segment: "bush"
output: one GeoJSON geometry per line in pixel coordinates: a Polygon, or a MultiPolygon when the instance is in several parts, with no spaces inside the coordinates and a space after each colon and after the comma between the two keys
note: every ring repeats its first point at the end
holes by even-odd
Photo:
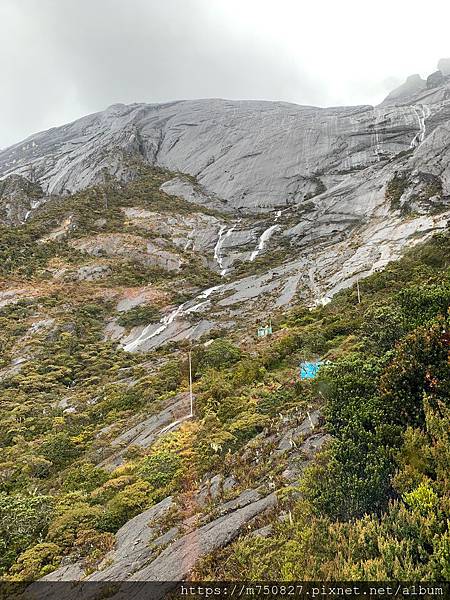
{"type": "Polygon", "coordinates": [[[391,361],[385,370],[380,380],[381,399],[386,416],[386,421],[406,428],[407,425],[424,425],[425,417],[423,399],[425,393],[430,392],[447,400],[450,395],[450,377],[448,367],[448,349],[442,332],[447,326],[442,322],[434,325],[430,328],[420,327],[404,338],[397,348],[391,361]]]}
{"type": "Polygon", "coordinates": [[[90,463],[83,463],[74,467],[64,474],[62,488],[67,492],[81,490],[87,493],[92,491],[102,485],[109,479],[110,475],[102,469],[96,467],[90,463]]]}
{"type": "Polygon", "coordinates": [[[78,503],[80,504],[66,510],[54,519],[50,525],[48,531],[48,539],[57,544],[63,548],[70,548],[74,543],[78,535],[79,531],[83,530],[92,529],[95,525],[102,512],[99,507],[89,505],[85,503],[78,503]]]}
{"type": "Polygon", "coordinates": [[[229,341],[222,338],[217,338],[206,348],[202,347],[195,350],[193,358],[193,367],[201,373],[205,372],[208,368],[223,369],[231,366],[237,362],[241,356],[241,351],[229,341]]]}
{"type": "Polygon", "coordinates": [[[91,529],[80,530],[74,543],[74,548],[79,556],[85,557],[84,564],[86,568],[94,568],[100,561],[104,557],[106,553],[113,549],[115,544],[115,536],[108,532],[101,532],[91,529]]]}
{"type": "Polygon", "coordinates": [[[40,448],[40,453],[43,457],[51,462],[55,468],[62,468],[75,459],[80,454],[80,450],[76,444],[72,440],[70,436],[67,432],[57,432],[59,433],[52,434],[43,442],[40,448]]]}
{"type": "Polygon", "coordinates": [[[365,360],[357,355],[340,360],[331,365],[324,366],[320,369],[317,381],[319,389],[328,400],[324,410],[330,433],[339,436],[345,428],[362,425],[372,430],[381,419],[380,404],[378,397],[377,381],[381,371],[381,365],[375,359],[365,360]]]}
{"type": "Polygon", "coordinates": [[[138,471],[138,475],[152,486],[154,490],[158,490],[167,486],[171,483],[179,472],[182,464],[181,458],[173,452],[161,450],[143,459],[138,471]]]}
{"type": "Polygon", "coordinates": [[[403,313],[405,325],[406,323],[409,329],[425,324],[432,319],[438,316],[446,316],[448,312],[450,304],[450,287],[447,285],[418,285],[409,287],[399,292],[396,299],[403,313]]]}
{"type": "Polygon", "coordinates": [[[104,503],[110,500],[120,491],[136,481],[134,475],[119,475],[110,479],[96,489],[91,492],[90,498],[93,502],[104,503]]]}
{"type": "Polygon", "coordinates": [[[153,487],[146,481],[139,480],[134,483],[127,486],[113,497],[107,504],[106,511],[99,515],[96,521],[99,529],[106,531],[114,532],[129,520],[151,506],[153,502],[153,487]]]}
{"type": "Polygon", "coordinates": [[[61,559],[62,551],[61,547],[54,543],[42,542],[30,548],[20,555],[11,569],[11,573],[13,581],[32,581],[43,577],[56,569],[59,565],[61,559]]]}
{"type": "Polygon", "coordinates": [[[242,445],[263,430],[269,423],[269,418],[261,414],[256,414],[249,411],[243,413],[228,426],[227,429],[231,434],[235,440],[237,447],[242,445]]]}
{"type": "Polygon", "coordinates": [[[401,339],[406,332],[403,314],[399,308],[392,306],[372,306],[364,313],[364,322],[361,328],[364,343],[366,349],[375,354],[381,355],[393,348],[396,342],[401,339]]]}
{"type": "Polygon", "coordinates": [[[8,495],[0,492],[0,572],[6,570],[14,561],[17,555],[22,552],[45,536],[50,521],[53,513],[53,499],[48,496],[42,496],[8,495]]]}
{"type": "Polygon", "coordinates": [[[436,509],[439,499],[437,495],[429,484],[423,482],[415,489],[409,493],[405,494],[404,499],[407,504],[414,510],[418,511],[420,514],[425,516],[436,509]]]}
{"type": "Polygon", "coordinates": [[[391,494],[390,478],[393,467],[393,460],[389,448],[381,445],[374,434],[362,430],[344,439],[334,441],[328,451],[311,467],[306,471],[301,487],[304,496],[319,513],[338,520],[348,520],[362,517],[365,513],[380,512],[386,505],[391,494]]]}
{"type": "Polygon", "coordinates": [[[159,309],[152,305],[141,305],[132,308],[125,312],[121,312],[117,320],[118,324],[126,328],[158,322],[161,318],[161,313],[159,309]]]}

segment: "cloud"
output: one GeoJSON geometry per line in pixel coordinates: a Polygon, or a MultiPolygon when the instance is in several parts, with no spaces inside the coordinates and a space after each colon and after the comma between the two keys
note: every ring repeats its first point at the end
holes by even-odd
{"type": "Polygon", "coordinates": [[[295,0],[282,0],[276,3],[263,0],[133,0],[2,0],[0,7],[1,34],[0,39],[0,74],[2,86],[0,97],[0,147],[13,143],[36,131],[69,121],[117,102],[159,102],[185,98],[220,97],[235,99],[268,99],[320,105],[379,102],[386,93],[388,77],[400,81],[410,73],[426,68],[430,71],[441,54],[431,54],[444,45],[437,30],[447,22],[442,13],[448,10],[442,2],[441,19],[427,29],[427,19],[434,0],[429,0],[427,14],[414,11],[413,3],[379,1],[368,17],[356,0],[341,3],[319,0],[311,5],[295,0]],[[432,43],[409,47],[405,57],[404,47],[420,35],[428,35],[432,43]]]}

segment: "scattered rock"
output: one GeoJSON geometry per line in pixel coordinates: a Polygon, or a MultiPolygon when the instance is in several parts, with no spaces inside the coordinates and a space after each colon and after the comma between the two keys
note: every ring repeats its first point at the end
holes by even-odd
{"type": "Polygon", "coordinates": [[[253,537],[269,537],[271,534],[273,530],[273,526],[269,524],[263,527],[252,532],[251,532],[250,536],[253,537]]]}
{"type": "Polygon", "coordinates": [[[79,268],[77,272],[77,279],[81,281],[92,281],[105,278],[111,273],[111,269],[106,265],[87,265],[79,268]]]}
{"type": "Polygon", "coordinates": [[[109,471],[113,470],[122,464],[124,459],[124,455],[130,446],[139,446],[142,448],[147,448],[155,441],[165,427],[175,421],[188,414],[189,410],[189,394],[183,393],[167,400],[157,413],[140,422],[131,428],[122,433],[110,442],[109,446],[114,449],[120,448],[114,451],[112,455],[101,461],[98,466],[109,471]]]}
{"type": "Polygon", "coordinates": [[[286,432],[280,441],[277,448],[276,453],[281,453],[290,450],[295,447],[299,437],[303,436],[304,437],[310,434],[318,425],[320,421],[320,411],[316,410],[310,413],[299,426],[286,432]]]}
{"type": "Polygon", "coordinates": [[[131,260],[135,260],[149,266],[152,266],[171,271],[180,269],[183,263],[181,257],[169,251],[160,248],[156,244],[141,237],[129,234],[111,233],[109,234],[101,234],[94,236],[71,240],[70,245],[75,248],[94,256],[122,257],[131,260]]]}

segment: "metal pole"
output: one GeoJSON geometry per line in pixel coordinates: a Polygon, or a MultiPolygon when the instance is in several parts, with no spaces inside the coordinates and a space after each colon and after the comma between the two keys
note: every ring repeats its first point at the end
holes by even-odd
{"type": "Polygon", "coordinates": [[[361,298],[359,284],[359,280],[357,280],[357,287],[358,301],[359,305],[361,302],[361,298]]]}
{"type": "Polygon", "coordinates": [[[190,415],[188,416],[192,417],[193,415],[193,401],[192,380],[192,362],[191,351],[189,351],[189,379],[190,399],[190,415]]]}

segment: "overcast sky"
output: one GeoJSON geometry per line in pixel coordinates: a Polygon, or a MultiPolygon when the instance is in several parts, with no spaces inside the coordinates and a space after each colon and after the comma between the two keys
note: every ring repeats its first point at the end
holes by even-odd
{"type": "Polygon", "coordinates": [[[409,74],[418,73],[425,77],[435,69],[438,59],[450,55],[450,2],[438,0],[311,0],[50,0],[0,0],[0,148],[15,143],[34,132],[67,122],[117,102],[157,102],[177,99],[211,97],[281,100],[304,104],[327,105],[377,103],[409,74]]]}

